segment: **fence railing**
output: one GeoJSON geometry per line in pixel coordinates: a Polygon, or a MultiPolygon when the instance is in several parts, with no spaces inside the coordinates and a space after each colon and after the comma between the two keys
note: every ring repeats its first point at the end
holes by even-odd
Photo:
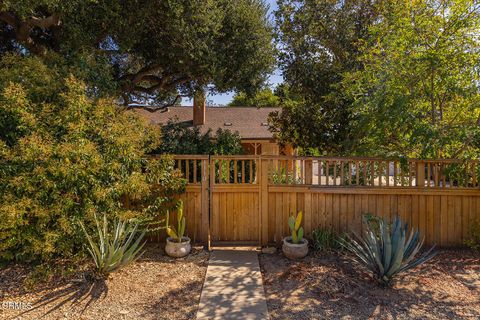
{"type": "Polygon", "coordinates": [[[198,185],[201,184],[204,172],[208,172],[208,165],[209,155],[174,155],[175,164],[175,168],[181,171],[188,184],[198,185]],[[206,166],[206,168],[203,167],[206,166]]]}
{"type": "Polygon", "coordinates": [[[421,160],[365,158],[347,158],[266,156],[261,158],[268,161],[269,175],[269,183],[279,185],[307,185],[332,187],[336,186],[363,187],[416,187],[439,188],[475,188],[479,186],[479,164],[477,160],[464,161],[460,160],[421,160]]]}
{"type": "Polygon", "coordinates": [[[212,184],[257,184],[257,169],[259,165],[258,163],[261,158],[254,156],[213,156],[210,161],[211,171],[211,180],[212,184]]]}
{"type": "Polygon", "coordinates": [[[210,172],[211,183],[215,185],[238,185],[243,184],[254,185],[258,183],[258,173],[260,169],[260,161],[265,161],[268,172],[268,184],[273,185],[303,185],[323,187],[414,187],[437,188],[478,188],[480,184],[479,160],[457,160],[435,159],[431,160],[366,158],[316,157],[266,156],[217,156],[195,155],[175,155],[175,167],[181,171],[190,184],[200,184],[202,180],[202,174],[210,172]]]}

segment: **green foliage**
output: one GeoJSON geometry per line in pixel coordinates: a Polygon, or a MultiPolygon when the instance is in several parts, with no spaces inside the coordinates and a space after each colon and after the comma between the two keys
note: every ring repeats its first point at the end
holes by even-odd
{"type": "Polygon", "coordinates": [[[177,214],[177,226],[176,230],[175,227],[170,225],[169,222],[169,212],[167,213],[166,220],[166,231],[169,237],[170,237],[177,242],[181,243],[185,232],[186,222],[185,218],[183,214],[183,202],[184,201],[180,200],[178,205],[177,214]]]}
{"type": "Polygon", "coordinates": [[[146,154],[158,146],[159,131],[132,112],[119,109],[113,101],[106,99],[91,100],[87,95],[84,84],[72,77],[62,78],[63,71],[48,67],[38,58],[8,56],[0,62],[0,166],[0,260],[9,261],[13,260],[26,261],[37,260],[44,261],[57,257],[70,257],[83,254],[83,235],[76,221],[82,221],[86,227],[93,223],[94,213],[103,212],[110,218],[116,217],[144,219],[160,213],[149,205],[160,207],[175,190],[183,188],[184,182],[173,168],[173,162],[170,158],[146,160],[146,154]],[[126,208],[123,204],[126,198],[145,204],[139,208],[126,208]],[[162,191],[168,191],[166,195],[159,198],[162,191]]]}
{"type": "Polygon", "coordinates": [[[478,221],[474,221],[470,226],[469,235],[467,240],[465,240],[465,244],[471,249],[476,251],[480,251],[480,224],[478,221]]]}
{"type": "Polygon", "coordinates": [[[243,149],[241,145],[241,138],[238,132],[232,132],[229,130],[218,129],[216,135],[212,135],[210,130],[205,133],[201,133],[199,127],[188,127],[174,119],[169,121],[162,128],[162,141],[160,145],[155,151],[155,153],[166,154],[214,154],[218,155],[239,154],[243,154],[243,149]]]}
{"type": "Polygon", "coordinates": [[[303,215],[301,211],[295,216],[290,216],[288,220],[288,223],[291,233],[292,242],[295,244],[298,244],[303,242],[304,229],[301,226],[302,219],[303,215]]]}
{"type": "Polygon", "coordinates": [[[241,138],[238,132],[232,132],[228,129],[224,130],[219,128],[211,141],[212,141],[210,149],[210,154],[221,155],[232,155],[232,154],[236,155],[243,154],[243,148],[241,144],[241,138]]]}
{"type": "Polygon", "coordinates": [[[109,223],[105,214],[103,217],[103,225],[101,226],[95,214],[95,220],[97,232],[96,239],[89,235],[84,224],[80,222],[80,225],[87,240],[89,246],[87,249],[95,263],[98,274],[103,277],[107,277],[111,273],[125,266],[139,258],[142,250],[145,243],[141,243],[146,231],[140,232],[137,230],[139,225],[138,222],[134,224],[130,222],[122,221],[116,221],[114,230],[109,230],[109,223]]]}
{"type": "Polygon", "coordinates": [[[363,237],[349,237],[348,241],[342,243],[348,251],[354,255],[354,259],[370,271],[378,282],[383,286],[392,286],[395,279],[403,273],[431,259],[435,255],[432,252],[434,246],[420,256],[416,257],[422,247],[424,239],[420,239],[419,232],[412,229],[408,235],[408,225],[403,223],[397,216],[391,225],[386,224],[382,219],[378,219],[378,231],[367,218],[364,219],[365,229],[363,237]]]}
{"type": "Polygon", "coordinates": [[[321,153],[341,153],[346,152],[344,145],[350,138],[350,122],[352,118],[351,102],[337,85],[343,80],[343,73],[361,68],[361,64],[357,60],[358,54],[357,42],[368,37],[368,28],[376,19],[375,1],[327,1],[279,0],[276,15],[276,42],[279,49],[279,64],[292,99],[286,100],[282,112],[273,114],[270,120],[271,129],[283,144],[289,143],[296,147],[319,149],[321,153]]]}
{"type": "Polygon", "coordinates": [[[319,228],[312,231],[312,237],[314,250],[316,251],[339,250],[343,248],[342,243],[348,240],[346,234],[338,234],[333,231],[326,229],[321,229],[319,228]]]}
{"type": "Polygon", "coordinates": [[[261,86],[274,63],[271,27],[267,18],[267,8],[262,0],[214,0],[156,1],[135,0],[115,1],[42,0],[38,1],[1,1],[0,9],[0,56],[8,51],[20,55],[32,55],[43,56],[53,51],[66,59],[70,67],[75,67],[75,76],[86,82],[91,91],[100,94],[107,90],[125,103],[139,102],[149,104],[173,104],[178,94],[192,95],[195,89],[207,86],[213,90],[223,92],[234,90],[250,92],[261,86]]]}
{"type": "Polygon", "coordinates": [[[443,1],[323,1],[281,0],[276,15],[277,27],[276,32],[280,67],[290,90],[298,97],[286,102],[282,112],[273,114],[270,120],[271,129],[283,144],[288,143],[306,150],[314,150],[322,155],[339,154],[419,158],[477,158],[480,153],[480,129],[478,125],[480,114],[479,74],[480,48],[477,34],[480,24],[480,9],[477,3],[469,0],[443,1]]]}
{"type": "Polygon", "coordinates": [[[270,88],[266,88],[259,91],[253,96],[248,96],[245,92],[240,92],[235,94],[232,101],[227,105],[232,106],[244,106],[267,107],[276,107],[280,106],[281,100],[270,88]]]}
{"type": "Polygon", "coordinates": [[[477,158],[480,150],[478,121],[480,113],[479,77],[480,43],[477,33],[480,26],[480,8],[475,1],[465,0],[451,1],[445,0],[439,1],[430,0],[426,1],[387,1],[379,7],[380,22],[370,27],[368,40],[360,42],[359,49],[362,69],[346,72],[341,88],[353,102],[352,106],[357,114],[353,126],[355,137],[354,142],[359,153],[367,153],[376,149],[378,154],[397,155],[419,158],[477,158]]]}
{"type": "MultiPolygon", "coordinates": [[[[301,179],[300,178],[296,178],[296,173],[292,171],[287,171],[285,167],[281,167],[275,170],[272,170],[271,175],[271,179],[273,184],[292,184],[301,183],[301,179]]],[[[299,172],[297,172],[298,176],[299,172]]]]}

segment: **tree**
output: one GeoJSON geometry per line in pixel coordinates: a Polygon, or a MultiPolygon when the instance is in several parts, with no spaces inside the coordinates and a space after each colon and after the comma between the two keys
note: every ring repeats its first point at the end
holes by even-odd
{"type": "Polygon", "coordinates": [[[353,101],[356,118],[354,125],[356,148],[359,153],[370,153],[374,150],[379,154],[426,158],[478,158],[480,149],[480,101],[479,80],[480,44],[478,36],[480,25],[480,4],[467,0],[447,1],[449,0],[404,2],[387,1],[382,8],[379,22],[370,28],[371,39],[362,43],[359,61],[364,65],[360,70],[347,72],[341,87],[353,101]]]}
{"type": "Polygon", "coordinates": [[[271,118],[271,129],[282,143],[290,143],[305,150],[315,149],[323,153],[346,153],[345,142],[351,139],[350,122],[352,120],[351,99],[345,95],[339,85],[343,79],[344,72],[358,70],[361,66],[357,58],[359,54],[357,44],[360,40],[369,38],[369,27],[377,17],[376,0],[320,1],[292,0],[280,0],[278,4],[279,8],[276,12],[276,41],[279,48],[279,64],[291,95],[297,96],[295,101],[287,103],[281,113],[274,114],[271,118]]]}
{"type": "Polygon", "coordinates": [[[0,60],[0,162],[0,260],[44,261],[56,257],[68,258],[82,253],[84,238],[77,221],[82,221],[87,227],[92,226],[94,213],[105,214],[109,217],[134,218],[147,223],[162,214],[161,207],[170,200],[169,195],[183,191],[185,182],[173,167],[174,161],[168,158],[151,161],[146,160],[146,154],[159,144],[159,130],[130,111],[120,110],[112,99],[92,99],[87,96],[85,85],[72,76],[61,78],[62,71],[45,65],[40,58],[9,55],[0,60]],[[144,204],[138,207],[128,208],[122,204],[126,198],[144,204]]]}
{"type": "Polygon", "coordinates": [[[270,88],[266,88],[257,92],[254,96],[250,96],[244,92],[239,92],[234,95],[233,100],[229,104],[229,106],[244,106],[267,107],[279,107],[281,100],[270,88]]]}
{"type": "Polygon", "coordinates": [[[37,1],[0,1],[0,56],[12,51],[19,55],[35,55],[48,60],[51,52],[55,52],[77,71],[76,76],[86,82],[90,93],[96,96],[114,95],[126,105],[135,103],[150,104],[175,104],[180,95],[192,95],[193,91],[208,86],[211,90],[222,92],[233,90],[250,92],[262,84],[274,63],[271,39],[271,29],[266,16],[266,7],[262,0],[215,1],[207,0],[167,1],[132,0],[118,1],[41,0],[37,1]]]}

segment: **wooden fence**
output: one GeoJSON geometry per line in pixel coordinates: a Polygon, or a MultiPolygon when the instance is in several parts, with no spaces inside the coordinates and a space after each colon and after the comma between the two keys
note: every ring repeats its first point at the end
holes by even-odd
{"type": "Polygon", "coordinates": [[[479,161],[358,158],[294,157],[276,156],[175,156],[177,168],[182,171],[188,182],[186,192],[182,196],[185,203],[185,212],[187,219],[187,233],[197,242],[208,244],[222,242],[251,243],[259,244],[278,243],[288,234],[287,220],[289,215],[300,210],[304,212],[304,228],[308,237],[315,228],[330,229],[339,232],[362,231],[362,215],[373,214],[390,220],[395,216],[399,216],[421,232],[429,244],[435,243],[441,246],[459,246],[467,238],[471,224],[475,221],[480,221],[479,161]]]}

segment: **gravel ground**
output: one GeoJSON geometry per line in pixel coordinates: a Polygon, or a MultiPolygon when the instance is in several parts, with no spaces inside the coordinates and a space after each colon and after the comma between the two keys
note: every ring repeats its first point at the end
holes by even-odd
{"type": "Polygon", "coordinates": [[[269,311],[271,319],[480,319],[480,255],[468,251],[444,250],[427,263],[415,269],[404,278],[396,283],[393,289],[384,289],[377,287],[370,277],[344,255],[332,253],[309,256],[302,261],[294,262],[287,260],[281,253],[260,255],[260,260],[269,311]]]}
{"type": "Polygon", "coordinates": [[[110,278],[104,281],[86,281],[79,278],[79,273],[66,277],[56,278],[46,282],[38,283],[35,287],[25,286],[28,272],[27,268],[17,265],[0,270],[0,319],[120,319],[194,319],[196,313],[208,261],[208,253],[199,249],[194,251],[189,257],[175,260],[165,256],[162,249],[158,246],[149,246],[142,258],[118,272],[112,274],[110,278]],[[31,307],[28,311],[12,310],[4,303],[9,301],[21,302],[25,304],[30,303],[31,307]]]}

